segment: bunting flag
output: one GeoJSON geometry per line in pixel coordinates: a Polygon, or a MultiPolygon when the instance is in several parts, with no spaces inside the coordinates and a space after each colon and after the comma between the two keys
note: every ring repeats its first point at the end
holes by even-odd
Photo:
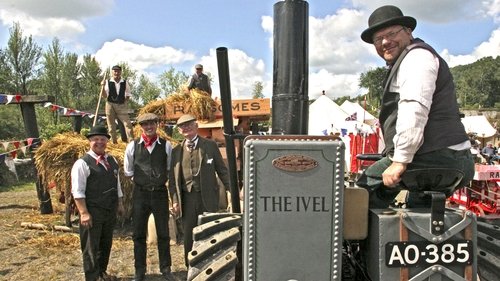
{"type": "Polygon", "coordinates": [[[0,104],[8,104],[15,100],[16,102],[20,102],[22,99],[22,95],[18,94],[13,95],[9,95],[1,93],[0,94],[0,104]]]}
{"type": "Polygon", "coordinates": [[[40,140],[37,138],[28,138],[28,139],[21,141],[13,141],[1,142],[2,145],[5,151],[6,152],[0,153],[0,161],[4,161],[6,160],[6,156],[9,156],[13,158],[16,158],[18,153],[18,149],[22,151],[25,156],[27,149],[28,148],[35,145],[40,144],[40,140]],[[10,150],[9,150],[10,149],[8,148],[12,146],[16,149],[10,150]]]}
{"type": "Polygon", "coordinates": [[[356,121],[357,119],[357,112],[354,112],[354,113],[350,115],[350,116],[345,119],[345,121],[356,121]]]}
{"type": "MultiPolygon", "coordinates": [[[[48,102],[45,102],[43,106],[53,112],[56,112],[62,115],[67,116],[80,116],[87,117],[91,119],[93,119],[95,115],[95,114],[90,113],[70,108],[68,108],[48,102]]],[[[99,116],[98,119],[100,121],[107,119],[103,116],[99,116]]]]}

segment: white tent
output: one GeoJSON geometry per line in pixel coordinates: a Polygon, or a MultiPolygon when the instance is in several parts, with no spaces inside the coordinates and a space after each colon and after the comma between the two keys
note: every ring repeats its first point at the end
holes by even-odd
{"type": "Polygon", "coordinates": [[[344,122],[349,115],[345,112],[332,100],[325,95],[321,95],[320,97],[309,106],[309,112],[308,135],[328,135],[331,131],[340,132],[340,127],[336,124],[340,124],[340,122],[344,122]]]}
{"type": "Polygon", "coordinates": [[[347,100],[345,101],[344,101],[340,107],[347,113],[351,116],[355,115],[356,116],[356,120],[364,123],[373,124],[377,119],[376,117],[371,114],[362,107],[357,103],[351,102],[347,100]]]}
{"type": "Polygon", "coordinates": [[[477,116],[469,116],[462,118],[462,122],[464,126],[467,133],[470,134],[476,134],[477,137],[486,138],[494,136],[496,133],[496,129],[492,127],[492,126],[486,118],[485,116],[481,115],[477,116]]]}

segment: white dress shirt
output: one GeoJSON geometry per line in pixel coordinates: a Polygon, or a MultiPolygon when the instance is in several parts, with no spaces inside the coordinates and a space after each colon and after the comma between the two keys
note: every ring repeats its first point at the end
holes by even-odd
{"type": "MultiPolygon", "coordinates": [[[[85,194],[86,190],[87,179],[90,174],[90,169],[86,162],[82,159],[78,159],[74,164],[71,171],[71,190],[72,194],[75,199],[86,198],[85,194]]],[[[119,198],[123,197],[123,193],[121,187],[119,173],[117,173],[117,189],[119,198]]],[[[93,158],[97,161],[98,155],[90,149],[87,153],[93,158]]],[[[104,163],[101,161],[98,163],[104,167],[105,167],[104,163]]],[[[103,156],[107,157],[110,155],[106,154],[103,156]]],[[[115,158],[113,158],[117,164],[118,163],[115,158]]]]}
{"type": "MultiPolygon", "coordinates": [[[[128,143],[125,151],[124,166],[124,172],[125,176],[130,177],[134,176],[134,159],[135,145],[135,141],[133,141],[128,143]]],[[[172,146],[171,144],[167,139],[165,145],[165,149],[167,156],[167,169],[170,170],[171,164],[171,158],[172,146]]],[[[159,136],[157,139],[151,146],[147,147],[147,149],[151,154],[156,144],[160,144],[159,140],[159,136]]],[[[143,140],[142,135],[138,143],[144,143],[144,138],[143,140]]]]}
{"type": "MultiPolygon", "coordinates": [[[[423,138],[425,126],[428,120],[428,115],[431,107],[439,69],[439,58],[428,50],[421,48],[417,48],[410,51],[402,61],[398,70],[391,82],[389,89],[392,92],[398,92],[400,99],[398,103],[398,115],[396,125],[396,133],[393,139],[395,150],[392,159],[395,162],[408,163],[412,162],[414,156],[423,143],[423,138]]],[[[459,150],[471,148],[468,139],[466,142],[449,147],[452,149],[459,150]]]]}

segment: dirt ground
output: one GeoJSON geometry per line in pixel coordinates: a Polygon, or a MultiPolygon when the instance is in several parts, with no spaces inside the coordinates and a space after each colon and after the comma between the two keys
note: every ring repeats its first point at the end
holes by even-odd
{"type": "MultiPolygon", "coordinates": [[[[63,281],[72,280],[84,280],[78,234],[74,233],[48,230],[38,230],[28,229],[21,226],[21,222],[40,223],[51,226],[58,225],[64,225],[64,205],[57,202],[57,197],[52,195],[52,204],[55,214],[41,215],[34,185],[33,190],[25,191],[0,191],[0,280],[33,281],[59,280],[63,281]]],[[[132,280],[134,274],[133,243],[131,239],[130,226],[124,225],[116,229],[110,260],[107,272],[118,277],[118,281],[132,280]]],[[[186,274],[183,257],[183,245],[171,245],[172,264],[172,271],[178,280],[185,280],[186,274]]],[[[146,280],[161,280],[158,265],[156,245],[150,245],[148,249],[148,269],[146,280]]]]}

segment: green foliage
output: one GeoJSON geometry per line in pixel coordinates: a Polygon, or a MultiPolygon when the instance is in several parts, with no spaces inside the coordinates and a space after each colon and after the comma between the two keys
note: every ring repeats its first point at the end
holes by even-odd
{"type": "Polygon", "coordinates": [[[20,107],[12,105],[0,105],[0,140],[19,140],[25,138],[25,134],[21,112],[20,107]]]}
{"type": "Polygon", "coordinates": [[[253,83],[252,97],[253,99],[264,98],[263,89],[263,83],[261,81],[257,81],[253,83]]]}
{"type": "Polygon", "coordinates": [[[160,74],[159,81],[160,89],[164,91],[166,97],[167,96],[173,93],[177,93],[181,91],[182,87],[186,84],[189,77],[189,75],[182,71],[178,71],[171,67],[170,69],[160,74]]]}
{"type": "Polygon", "coordinates": [[[7,49],[5,51],[5,63],[10,70],[10,74],[5,81],[6,85],[5,85],[7,92],[16,92],[25,95],[29,93],[31,83],[38,78],[39,60],[41,56],[41,48],[33,40],[32,36],[26,37],[23,36],[19,23],[14,23],[13,27],[10,30],[10,37],[8,41],[7,49]]]}
{"type": "Polygon", "coordinates": [[[63,133],[65,132],[69,132],[73,131],[72,125],[67,122],[63,122],[65,123],[54,124],[50,124],[41,128],[40,137],[40,138],[44,140],[48,140],[50,139],[57,134],[63,133]]]}
{"type": "Polygon", "coordinates": [[[156,100],[160,96],[161,90],[158,86],[149,80],[145,75],[141,75],[139,79],[139,82],[137,87],[136,88],[137,93],[141,93],[140,98],[141,104],[145,105],[152,101],[156,100]]]}
{"type": "Polygon", "coordinates": [[[491,57],[487,57],[480,59],[472,64],[459,66],[452,68],[451,71],[455,80],[457,97],[460,102],[462,108],[499,108],[495,105],[500,102],[500,56],[498,56],[494,59],[491,57]]]}
{"type": "Polygon", "coordinates": [[[367,71],[366,73],[362,73],[359,80],[359,86],[363,87],[368,89],[367,100],[367,105],[370,106],[366,109],[372,112],[377,111],[380,106],[381,102],[383,93],[383,82],[385,78],[387,72],[384,67],[379,67],[372,70],[367,71]]]}

